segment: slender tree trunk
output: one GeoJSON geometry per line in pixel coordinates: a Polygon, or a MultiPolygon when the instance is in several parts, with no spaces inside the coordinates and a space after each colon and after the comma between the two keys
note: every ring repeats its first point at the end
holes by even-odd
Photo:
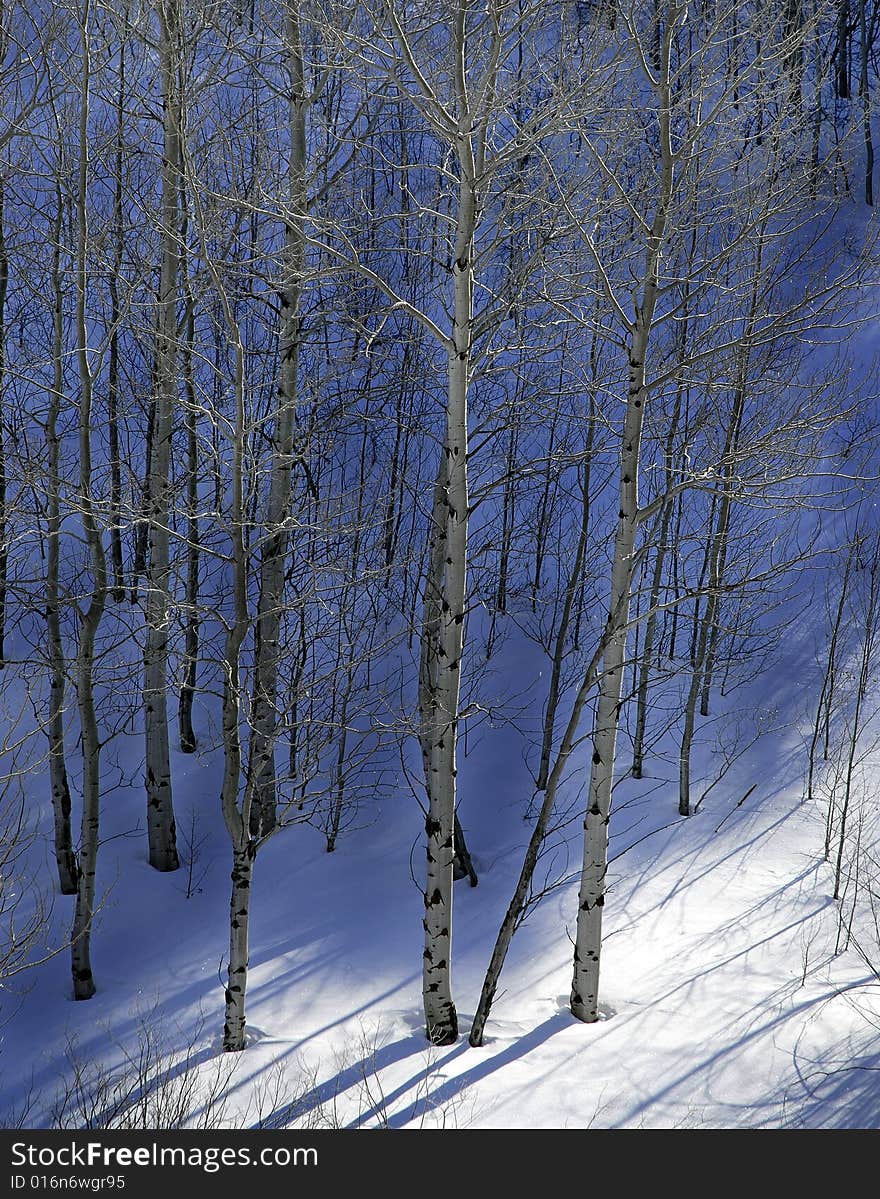
{"type": "Polygon", "coordinates": [[[225,992],[225,1015],[223,1039],[223,1049],[228,1052],[238,1052],[246,1048],[246,993],[249,958],[249,922],[250,898],[253,873],[253,847],[252,842],[242,850],[236,848],[233,852],[232,886],[230,904],[230,941],[227,986],[225,992]]]}
{"type": "Polygon", "coordinates": [[[785,67],[790,76],[790,87],[792,102],[800,104],[804,65],[803,33],[804,23],[803,0],[783,0],[783,34],[786,45],[785,58],[785,67]]]}
{"type": "Polygon", "coordinates": [[[732,504],[731,490],[748,387],[755,325],[758,313],[760,281],[763,276],[764,252],[768,218],[766,213],[759,227],[752,287],[743,343],[740,353],[731,413],[727,427],[721,462],[721,484],[713,493],[709,522],[710,537],[707,547],[708,571],[708,590],[702,619],[694,636],[691,678],[687,697],[679,758],[679,815],[690,816],[690,759],[695,726],[697,701],[702,691],[704,715],[708,712],[708,693],[720,625],[719,620],[721,588],[725,573],[732,504]]]}
{"type": "Polygon", "coordinates": [[[121,311],[119,297],[119,282],[122,275],[124,247],[123,194],[126,64],[126,34],[124,33],[120,48],[119,84],[116,109],[116,141],[113,218],[114,259],[108,283],[111,301],[108,376],[108,433],[110,464],[110,543],[113,581],[112,596],[114,602],[121,603],[125,596],[125,586],[123,561],[121,504],[122,498],[121,465],[119,435],[119,343],[121,311]]]}
{"type": "MultiPolygon", "coordinates": [[[[556,436],[559,410],[555,410],[551,418],[549,430],[545,469],[535,533],[534,571],[532,585],[532,610],[536,608],[538,594],[541,584],[546,548],[546,542],[550,521],[550,512],[552,501],[553,479],[553,465],[556,448],[556,436]]],[[[560,364],[560,376],[564,365],[560,364]]]]}
{"type": "Polygon", "coordinates": [[[647,300],[634,335],[630,356],[630,383],[621,457],[620,504],[612,567],[609,629],[600,679],[593,739],[593,753],[584,834],[584,856],[579,896],[571,1002],[571,1013],[587,1023],[598,1019],[598,983],[607,858],[608,830],[626,646],[638,506],[637,483],[645,397],[644,362],[650,331],[650,315],[656,290],[655,274],[646,286],[647,300]]]}
{"type": "Polygon", "coordinates": [[[9,276],[9,262],[6,241],[5,182],[0,172],[0,669],[4,668],[6,656],[5,646],[7,615],[8,555],[6,436],[6,400],[5,396],[6,374],[6,305],[9,276]]]}
{"type": "Polygon", "coordinates": [[[234,1052],[244,1050],[246,1043],[245,1009],[249,959],[249,928],[251,887],[258,842],[249,835],[251,810],[255,791],[255,779],[247,779],[240,802],[242,774],[240,657],[249,625],[248,602],[248,561],[245,540],[244,469],[245,434],[244,371],[244,350],[228,299],[214,269],[210,268],[217,287],[228,332],[234,341],[235,363],[234,393],[235,415],[232,460],[230,529],[233,613],[227,625],[224,660],[225,675],[222,706],[222,733],[224,770],[221,791],[221,810],[231,843],[233,862],[231,878],[229,960],[225,997],[224,1050],[234,1052]]]}
{"type": "Polygon", "coordinates": [[[164,149],[162,169],[162,244],[156,346],[156,406],[148,491],[148,543],[146,614],[146,638],[144,656],[144,705],[146,764],[147,820],[150,865],[163,872],[179,868],[173,805],[167,706],[168,640],[170,593],[169,536],[170,514],[170,453],[177,393],[177,289],[180,238],[181,118],[177,76],[182,32],[180,0],[156,0],[159,23],[159,58],[163,103],[164,149]]]}
{"type": "MultiPolygon", "coordinates": [[[[648,693],[651,669],[654,663],[655,646],[658,618],[657,609],[668,547],[670,526],[675,503],[667,503],[663,508],[659,522],[659,533],[654,562],[643,646],[639,667],[636,695],[636,722],[633,743],[632,776],[637,780],[643,778],[644,746],[647,727],[648,693]]],[[[679,382],[671,422],[664,449],[666,490],[671,489],[674,480],[673,461],[675,439],[681,414],[683,382],[679,382]]],[[[686,345],[687,319],[682,322],[682,347],[686,345]]]]}
{"type": "Polygon", "coordinates": [[[663,37],[661,68],[657,85],[660,162],[656,205],[648,239],[641,297],[630,332],[629,383],[621,449],[619,483],[619,508],[611,572],[608,626],[597,700],[590,779],[585,820],[583,865],[579,892],[571,1002],[572,1015],[586,1022],[597,1021],[602,925],[607,867],[608,830],[615,765],[638,517],[638,483],[641,441],[647,395],[645,367],[657,297],[659,268],[673,183],[673,158],[671,140],[670,56],[674,22],[671,16],[663,37]]]}
{"type": "Polygon", "coordinates": [[[447,428],[435,491],[433,542],[425,598],[421,692],[427,796],[428,800],[423,972],[423,993],[427,1038],[436,1045],[450,1044],[458,1038],[458,1024],[451,986],[452,900],[460,680],[464,638],[469,503],[467,469],[468,439],[467,407],[471,349],[470,342],[473,307],[473,245],[476,217],[473,156],[468,144],[462,150],[457,233],[453,266],[453,330],[448,358],[447,428]]]}
{"type": "MultiPolygon", "coordinates": [[[[838,643],[843,622],[843,617],[848,596],[851,572],[860,541],[855,536],[850,543],[847,555],[843,578],[840,584],[837,607],[833,619],[826,663],[811,739],[808,757],[808,771],[806,791],[806,799],[812,802],[818,744],[821,736],[826,702],[833,685],[838,643]]],[[[830,856],[831,824],[830,818],[826,823],[826,833],[824,849],[824,855],[827,861],[830,856]]]]}
{"type": "Polygon", "coordinates": [[[407,377],[407,366],[410,356],[409,346],[405,346],[403,355],[402,376],[396,392],[394,423],[394,440],[389,471],[389,491],[386,505],[384,521],[383,555],[386,568],[390,569],[394,562],[404,504],[403,487],[407,432],[404,427],[405,391],[409,389],[409,381],[407,377]]]}
{"type": "Polygon", "coordinates": [[[869,572],[868,592],[866,599],[859,670],[853,715],[849,733],[843,801],[838,832],[838,842],[835,869],[833,899],[840,900],[843,868],[843,857],[853,790],[853,778],[859,741],[863,727],[862,709],[867,699],[872,665],[875,655],[878,624],[880,613],[880,538],[875,533],[869,572]]]}
{"type": "MultiPolygon", "coordinates": [[[[353,671],[348,669],[346,676],[338,719],[339,733],[333,783],[333,797],[331,803],[330,820],[326,838],[326,852],[334,853],[339,834],[345,799],[345,767],[347,755],[348,731],[347,725],[349,705],[353,691],[354,680],[353,671]]],[[[350,645],[347,651],[351,652],[350,645]]]]}
{"type": "Polygon", "coordinates": [[[686,817],[691,814],[690,803],[690,758],[695,726],[697,700],[701,689],[709,630],[711,626],[717,601],[717,595],[711,591],[707,597],[706,610],[700,624],[695,643],[690,682],[684,710],[684,721],[679,754],[679,815],[686,817]]]}
{"type": "Polygon", "coordinates": [[[61,246],[63,207],[60,185],[56,185],[56,215],[53,228],[53,385],[50,393],[45,433],[48,452],[47,516],[46,616],[50,679],[48,735],[50,784],[54,823],[54,847],[61,894],[77,894],[78,868],[72,841],[71,804],[64,740],[64,723],[66,680],[66,666],[59,611],[59,567],[61,522],[60,511],[60,447],[57,425],[63,394],[63,360],[64,340],[63,285],[61,266],[61,246]]]}
{"type": "Polygon", "coordinates": [[[865,151],[865,201],[868,206],[874,206],[873,194],[874,152],[871,120],[872,114],[871,105],[869,66],[870,50],[866,12],[867,0],[859,0],[859,14],[861,50],[859,91],[863,110],[863,135],[865,151]]]}
{"type": "MultiPolygon", "coordinates": [[[[672,575],[671,584],[674,603],[664,611],[664,625],[661,646],[666,633],[666,617],[669,613],[669,635],[667,655],[670,661],[674,661],[678,642],[678,627],[682,594],[682,582],[680,568],[677,555],[672,554],[672,575]]],[[[675,515],[673,536],[672,540],[674,545],[681,545],[681,534],[684,506],[684,498],[680,493],[673,501],[675,515]]]]}
{"type": "Polygon", "coordinates": [[[541,792],[545,790],[548,782],[554,735],[560,692],[562,671],[575,599],[582,585],[589,531],[591,505],[590,492],[591,466],[596,423],[595,398],[591,396],[591,408],[585,444],[580,528],[574,561],[566,588],[562,611],[555,637],[546,710],[544,716],[541,754],[535,790],[541,792]]]}
{"type": "Polygon", "coordinates": [[[141,511],[133,530],[133,552],[131,572],[130,603],[135,606],[138,602],[138,589],[141,578],[145,576],[147,559],[149,498],[157,404],[155,395],[156,379],[155,360],[152,367],[151,390],[147,403],[145,418],[144,445],[145,468],[141,490],[141,511]]]}
{"type": "Polygon", "coordinates": [[[199,616],[198,612],[200,559],[199,484],[198,412],[193,365],[193,348],[195,340],[195,321],[194,302],[188,283],[185,283],[187,314],[185,340],[183,348],[183,370],[186,401],[185,410],[185,422],[187,437],[187,562],[185,611],[186,615],[183,672],[178,709],[179,744],[182,753],[193,753],[198,745],[191,718],[196,689],[199,649],[199,616]]]}
{"type": "Polygon", "coordinates": [[[307,96],[298,6],[290,0],[285,13],[285,41],[290,89],[289,113],[290,153],[288,168],[289,203],[292,215],[285,225],[280,327],[280,362],[269,497],[266,514],[266,532],[262,550],[253,708],[250,770],[256,781],[255,800],[251,809],[251,834],[257,836],[270,832],[276,825],[275,753],[280,629],[289,534],[287,525],[295,438],[302,284],[305,249],[304,221],[307,213],[306,142],[307,96]]]}
{"type": "MultiPolygon", "coordinates": [[[[708,649],[711,631],[717,626],[721,582],[723,578],[731,507],[731,468],[726,465],[715,530],[711,532],[709,579],[705,608],[695,639],[690,683],[685,704],[685,714],[679,754],[679,815],[686,817],[690,815],[690,759],[695,726],[697,701],[709,671],[708,649]]],[[[744,383],[738,389],[732,421],[734,427],[729,431],[725,457],[735,450],[744,402],[744,383]]],[[[713,498],[712,513],[716,506],[713,498]]]]}
{"type": "Polygon", "coordinates": [[[509,582],[510,556],[515,523],[516,505],[515,470],[518,436],[514,413],[519,399],[519,380],[517,380],[516,390],[508,418],[509,422],[502,504],[501,531],[495,598],[486,639],[486,659],[491,658],[495,647],[498,617],[507,611],[507,597],[509,582]]]}
{"type": "Polygon", "coordinates": [[[233,493],[234,523],[232,533],[235,614],[226,638],[225,666],[226,676],[223,699],[222,726],[224,753],[224,773],[221,795],[221,808],[232,845],[233,864],[231,878],[229,960],[225,995],[224,1050],[234,1052],[244,1050],[246,1043],[246,1024],[245,1011],[249,956],[250,895],[257,844],[248,834],[253,785],[246,785],[243,803],[239,810],[242,758],[240,734],[240,655],[247,628],[246,567],[242,530],[241,452],[243,439],[239,432],[235,454],[233,493]]]}
{"type": "Polygon", "coordinates": [[[711,688],[717,663],[719,645],[722,627],[720,618],[721,606],[720,586],[725,576],[729,535],[730,515],[728,511],[721,535],[716,567],[715,598],[712,607],[702,680],[700,704],[700,715],[706,718],[709,714],[711,688]]]}
{"type": "Polygon", "coordinates": [[[597,669],[605,648],[605,642],[603,637],[586,670],[574,702],[558,753],[548,777],[541,806],[531,835],[515,890],[499,930],[485,978],[469,1037],[469,1043],[474,1047],[482,1045],[485,1025],[489,1016],[510,943],[526,912],[532,881],[542,847],[548,832],[559,786],[566,766],[577,742],[580,723],[584,708],[597,678],[597,669]]]}
{"type": "Polygon", "coordinates": [[[850,56],[849,49],[851,36],[849,14],[849,0],[839,0],[838,16],[836,38],[836,90],[838,98],[845,99],[850,98],[850,56]]]}
{"type": "Polygon", "coordinates": [[[80,110],[77,203],[76,326],[80,390],[79,415],[79,504],[92,578],[88,606],[80,618],[76,672],[82,746],[82,815],[75,914],[71,935],[73,985],[75,1000],[86,1000],[95,993],[90,950],[90,942],[94,907],[99,825],[101,744],[94,702],[94,667],[95,641],[105,607],[107,592],[107,569],[101,534],[96,520],[92,491],[92,452],[91,439],[93,380],[89,358],[86,301],[88,284],[87,265],[88,140],[91,63],[91,0],[86,0],[82,12],[82,92],[80,110]]]}
{"type": "Polygon", "coordinates": [[[292,793],[296,787],[300,769],[301,753],[301,732],[299,716],[301,698],[301,686],[308,660],[310,643],[307,634],[306,612],[304,604],[300,603],[298,617],[299,626],[296,652],[293,656],[293,667],[288,686],[289,737],[288,758],[288,773],[291,781],[292,793]]]}

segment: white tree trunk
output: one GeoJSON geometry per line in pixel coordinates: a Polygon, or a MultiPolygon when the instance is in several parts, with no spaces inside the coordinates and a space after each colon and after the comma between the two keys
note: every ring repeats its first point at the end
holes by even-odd
{"type": "Polygon", "coordinates": [[[626,646],[638,508],[637,482],[644,409],[644,358],[651,326],[642,324],[635,333],[630,358],[630,387],[623,434],[620,474],[620,505],[612,566],[609,629],[600,678],[593,738],[593,752],[587,808],[584,824],[584,856],[579,896],[570,1011],[578,1018],[588,1022],[598,1020],[598,982],[607,861],[608,830],[626,646]]]}
{"type": "Polygon", "coordinates": [[[249,846],[242,851],[237,849],[233,851],[232,887],[230,905],[230,944],[227,983],[225,994],[225,1013],[223,1047],[226,1052],[238,1052],[246,1048],[246,1026],[245,1009],[247,978],[249,959],[249,914],[251,885],[253,874],[253,849],[249,846]]]}
{"type": "MultiPolygon", "coordinates": [[[[244,795],[239,806],[242,777],[240,655],[248,628],[247,585],[247,562],[244,538],[243,462],[244,458],[244,356],[241,341],[236,339],[236,415],[232,465],[231,560],[234,610],[225,645],[225,679],[222,712],[224,771],[221,793],[221,809],[232,846],[233,857],[228,974],[225,998],[224,1049],[233,1052],[244,1050],[246,1042],[245,1006],[247,981],[250,890],[257,843],[249,836],[250,812],[254,790],[253,781],[244,787],[244,795]]],[[[224,309],[231,333],[235,331],[232,316],[224,295],[224,309]]]]}
{"type": "Polygon", "coordinates": [[[453,330],[448,358],[447,427],[435,494],[433,538],[425,597],[425,617],[421,683],[423,748],[428,799],[423,971],[423,996],[427,1037],[433,1044],[448,1044],[457,1040],[458,1026],[451,985],[451,952],[456,766],[461,666],[464,638],[468,517],[467,455],[468,451],[467,405],[470,367],[470,329],[473,300],[473,243],[476,211],[472,163],[462,168],[454,265],[453,330]]]}
{"type": "Polygon", "coordinates": [[[673,186],[674,162],[671,143],[670,51],[674,24],[671,13],[662,41],[656,89],[659,132],[659,169],[655,210],[647,240],[645,268],[641,286],[641,296],[630,331],[628,398],[622,434],[619,482],[619,508],[612,564],[608,621],[593,735],[593,751],[584,832],[583,865],[579,892],[571,1002],[571,1013],[587,1023],[598,1019],[600,957],[607,868],[607,854],[612,788],[614,777],[637,528],[639,516],[638,497],[641,440],[647,397],[645,364],[649,346],[658,291],[658,274],[673,186]]]}

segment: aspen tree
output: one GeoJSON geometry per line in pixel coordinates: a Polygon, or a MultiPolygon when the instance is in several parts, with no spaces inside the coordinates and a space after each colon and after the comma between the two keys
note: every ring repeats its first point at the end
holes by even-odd
{"type": "Polygon", "coordinates": [[[301,300],[306,241],[305,223],[308,210],[307,117],[310,98],[305,75],[299,5],[297,0],[289,0],[285,6],[283,43],[289,87],[288,96],[289,148],[280,293],[279,358],[277,400],[273,410],[272,455],[261,559],[250,769],[256,778],[256,796],[251,812],[252,834],[270,833],[276,824],[275,758],[280,629],[289,538],[291,478],[296,442],[301,300]]]}
{"type": "Polygon", "coordinates": [[[78,866],[72,842],[71,819],[71,801],[64,740],[65,695],[67,678],[66,655],[61,629],[59,593],[59,576],[61,521],[60,493],[61,489],[60,447],[58,422],[64,395],[64,289],[62,273],[62,232],[64,205],[60,181],[55,184],[55,215],[52,230],[52,284],[53,306],[52,382],[45,427],[45,439],[48,452],[47,471],[47,543],[45,603],[49,666],[51,675],[49,689],[49,769],[54,821],[54,844],[61,894],[76,894],[78,866]]]}
{"type": "MultiPolygon", "coordinates": [[[[532,153],[544,165],[544,142],[571,125],[569,111],[591,101],[592,92],[569,63],[549,80],[531,79],[516,52],[522,46],[533,72],[540,72],[541,47],[570,33],[564,5],[543,11],[533,4],[518,12],[510,3],[457,0],[450,11],[431,3],[411,8],[387,0],[376,7],[373,43],[361,42],[357,54],[371,78],[377,73],[391,80],[427,130],[444,206],[449,279],[441,317],[436,302],[422,305],[346,248],[335,251],[342,264],[370,281],[397,311],[423,326],[438,342],[445,361],[445,407],[441,451],[435,468],[428,533],[419,656],[418,723],[427,798],[423,989],[426,1035],[435,1045],[455,1042],[459,1023],[451,985],[452,912],[461,692],[468,590],[470,496],[470,401],[481,358],[479,340],[495,333],[526,291],[546,243],[538,239],[536,251],[527,254],[516,272],[505,271],[500,283],[489,269],[493,251],[503,253],[510,226],[487,221],[487,247],[478,246],[485,216],[501,205],[501,190],[532,153]],[[517,83],[528,90],[520,125],[515,120],[520,101],[517,83]]],[[[551,172],[553,188],[569,187],[551,172]]],[[[548,242],[558,232],[548,217],[548,242]]]]}
{"type": "Polygon", "coordinates": [[[644,260],[633,321],[627,320],[629,380],[620,454],[618,519],[614,540],[608,618],[597,697],[587,809],[584,824],[584,856],[579,896],[571,1002],[572,1015],[587,1021],[598,1019],[598,971],[607,864],[608,827],[622,689],[637,528],[640,517],[638,491],[641,443],[647,397],[645,367],[651,339],[668,214],[673,198],[676,157],[672,140],[672,46],[683,10],[675,1],[667,6],[665,27],[661,37],[657,72],[645,71],[655,93],[658,128],[657,188],[653,216],[646,224],[644,260]]]}
{"type": "Polygon", "coordinates": [[[112,232],[113,256],[108,282],[110,298],[110,320],[107,395],[108,444],[111,478],[110,501],[110,535],[113,584],[112,597],[117,604],[123,601],[125,593],[122,535],[122,492],[119,403],[120,397],[120,350],[122,309],[119,290],[125,251],[125,235],[123,215],[125,135],[126,71],[128,31],[127,12],[123,17],[119,49],[118,84],[115,109],[115,141],[112,232]]]}
{"type": "Polygon", "coordinates": [[[782,13],[777,41],[763,41],[762,59],[743,65],[738,80],[709,85],[714,70],[712,30],[717,14],[700,14],[695,31],[687,28],[692,16],[680,3],[665,6],[658,70],[646,61],[636,10],[621,15],[643,79],[653,96],[651,112],[656,158],[650,219],[635,211],[621,187],[618,193],[643,235],[643,265],[630,319],[617,299],[606,262],[607,300],[627,333],[629,384],[621,435],[619,509],[609,587],[609,611],[594,720],[571,999],[572,1014],[587,1022],[598,1020],[598,989],[603,909],[606,895],[608,829],[623,692],[622,688],[635,566],[646,547],[637,548],[637,528],[667,504],[695,489],[716,490],[718,524],[705,561],[705,578],[685,588],[685,596],[709,589],[708,618],[696,640],[695,668],[685,714],[680,808],[684,812],[690,734],[723,574],[733,493],[745,498],[774,489],[778,504],[785,481],[808,475],[818,430],[837,418],[825,402],[823,388],[799,390],[798,385],[749,423],[748,442],[744,441],[744,387],[734,384],[731,413],[719,439],[714,407],[704,400],[690,430],[687,458],[672,489],[640,508],[638,494],[646,403],[684,364],[662,368],[657,356],[650,375],[645,368],[661,332],[682,309],[669,300],[657,309],[658,296],[669,297],[673,286],[660,277],[674,273],[675,247],[693,220],[707,229],[706,203],[724,179],[740,199],[727,220],[728,235],[720,245],[707,237],[700,251],[704,258],[690,311],[710,296],[728,269],[755,283],[732,291],[741,307],[707,348],[695,331],[686,369],[694,371],[702,361],[720,363],[729,352],[734,380],[753,346],[792,345],[804,328],[841,297],[847,279],[858,277],[859,265],[844,267],[837,276],[821,267],[807,280],[805,264],[821,245],[823,215],[813,227],[805,216],[798,172],[788,169],[792,143],[804,132],[799,90],[804,32],[800,14],[782,13]],[[746,103],[758,114],[760,135],[748,143],[740,159],[725,159],[725,113],[744,120],[746,103]],[[784,287],[790,271],[783,245],[800,265],[805,281],[794,297],[784,287]],[[777,249],[770,263],[766,246],[768,225],[777,249]],[[752,261],[742,250],[758,245],[752,261]],[[752,478],[743,464],[754,461],[752,478]]]}
{"type": "Polygon", "coordinates": [[[173,807],[168,725],[168,638],[170,615],[170,510],[169,477],[174,413],[177,407],[177,316],[180,228],[181,129],[180,50],[184,32],[181,0],[157,0],[156,9],[159,33],[159,66],[162,96],[163,132],[160,275],[156,335],[156,390],[152,440],[147,483],[146,636],[144,654],[144,713],[149,864],[162,872],[179,868],[173,807]]]}
{"type": "Polygon", "coordinates": [[[99,842],[101,763],[101,741],[95,704],[94,669],[96,639],[106,605],[108,581],[105,551],[93,495],[92,452],[94,376],[89,347],[87,306],[89,290],[88,237],[89,122],[92,87],[92,2],[85,0],[78,16],[80,29],[81,77],[77,150],[78,156],[75,199],[75,307],[76,355],[79,373],[78,433],[79,473],[77,503],[88,549],[91,587],[79,617],[79,638],[75,667],[82,750],[82,817],[78,856],[76,905],[71,938],[74,997],[78,1000],[90,999],[96,991],[90,953],[99,842]]]}

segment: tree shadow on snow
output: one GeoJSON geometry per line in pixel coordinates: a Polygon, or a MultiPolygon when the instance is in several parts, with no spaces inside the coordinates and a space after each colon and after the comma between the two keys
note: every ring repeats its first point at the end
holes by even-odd
{"type": "Polygon", "coordinates": [[[568,1012],[556,1012],[544,1023],[492,1055],[478,1058],[473,1066],[449,1078],[444,1071],[465,1054],[479,1056],[482,1051],[470,1049],[465,1037],[448,1049],[435,1049],[414,1035],[368,1051],[356,1062],[346,1065],[333,1076],[292,1101],[276,1109],[261,1121],[262,1128],[283,1128],[308,1118],[310,1114],[334,1109],[337,1100],[347,1092],[357,1089],[360,1099],[357,1113],[345,1122],[347,1128],[362,1129],[371,1125],[395,1130],[424,1123],[456,1126],[463,1095],[476,1084],[545,1043],[553,1035],[571,1024],[572,1018],[568,1012]],[[381,1073],[402,1061],[420,1058],[420,1067],[392,1090],[384,1091],[381,1081],[381,1073]]]}

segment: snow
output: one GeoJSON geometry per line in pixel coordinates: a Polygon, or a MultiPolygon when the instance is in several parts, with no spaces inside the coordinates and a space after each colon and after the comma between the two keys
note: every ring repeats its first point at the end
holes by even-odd
{"type": "MultiPolygon", "coordinates": [[[[268,843],[256,862],[248,997],[250,1047],[232,1061],[219,1050],[222,1013],[221,967],[226,953],[229,853],[218,812],[218,759],[175,757],[179,821],[197,804],[202,886],[187,900],[183,874],[159,875],[146,865],[139,786],[118,789],[107,806],[100,875],[105,894],[92,943],[98,994],[86,1004],[72,1001],[66,953],[21,977],[16,1006],[7,995],[0,1062],[0,1111],[15,1110],[30,1096],[29,1126],[44,1124],[65,1073],[70,1044],[82,1061],[118,1064],[137,1047],[139,1025],[155,1029],[169,1054],[185,1052],[206,1078],[231,1068],[227,1122],[445,1128],[726,1127],[877,1127],[880,1123],[880,981],[854,950],[835,954],[838,925],[831,866],[823,861],[824,812],[803,800],[804,721],[772,722],[772,726],[688,820],[677,819],[673,771],[616,787],[602,974],[602,1021],[583,1026],[568,1011],[581,820],[572,818],[556,838],[555,874],[568,876],[544,897],[514,938],[482,1049],[469,1048],[466,1035],[498,924],[508,902],[530,826],[521,818],[528,798],[504,733],[488,734],[462,772],[463,820],[481,879],[476,889],[456,884],[453,979],[463,1037],[448,1049],[425,1044],[420,999],[421,895],[409,872],[421,870],[421,813],[405,794],[382,806],[381,820],[347,833],[330,856],[315,829],[295,826],[268,843]]],[[[54,924],[60,941],[68,918],[66,900],[56,898],[54,924]]],[[[709,772],[707,741],[699,767],[709,772]]],[[[759,681],[752,702],[768,692],[759,681]]]]}

